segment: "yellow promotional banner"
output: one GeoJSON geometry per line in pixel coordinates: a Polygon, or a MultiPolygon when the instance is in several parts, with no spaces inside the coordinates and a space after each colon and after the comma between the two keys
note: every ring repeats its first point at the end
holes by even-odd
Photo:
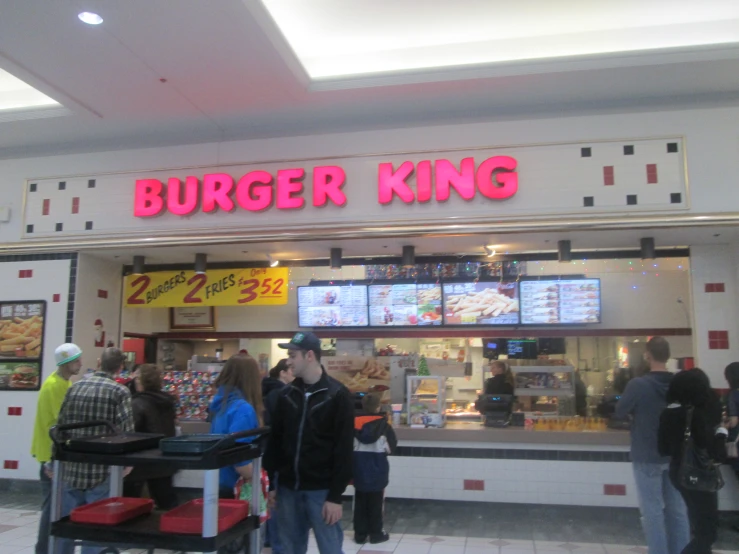
{"type": "Polygon", "coordinates": [[[193,271],[168,271],[126,276],[125,285],[125,307],[168,307],[286,305],[288,300],[288,268],[255,268],[253,269],[209,270],[203,274],[197,274],[193,271]]]}

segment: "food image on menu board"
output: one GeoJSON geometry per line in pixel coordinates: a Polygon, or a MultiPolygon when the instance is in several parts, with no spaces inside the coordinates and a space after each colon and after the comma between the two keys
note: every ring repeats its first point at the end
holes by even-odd
{"type": "Polygon", "coordinates": [[[358,307],[346,306],[348,307],[313,307],[299,308],[299,327],[350,327],[367,326],[367,310],[366,306],[358,307]]]}
{"type": "Polygon", "coordinates": [[[577,279],[573,280],[521,281],[522,323],[527,324],[572,324],[597,323],[601,320],[600,283],[599,279],[577,279]]]}
{"type": "Polygon", "coordinates": [[[558,282],[546,281],[522,281],[520,284],[520,294],[522,306],[521,315],[521,322],[524,324],[553,324],[560,323],[560,288],[558,282]]]}
{"type": "Polygon", "coordinates": [[[444,323],[450,325],[515,325],[519,323],[519,304],[517,283],[504,283],[479,282],[475,283],[444,284],[444,323]]]}
{"type": "Polygon", "coordinates": [[[367,304],[367,287],[362,285],[356,286],[307,286],[298,288],[298,302],[300,307],[339,306],[363,306],[367,304]]]}
{"type": "Polygon", "coordinates": [[[34,390],[38,388],[40,380],[40,368],[38,362],[25,362],[21,363],[0,363],[0,390],[17,389],[21,389],[34,390]]]}
{"type": "Polygon", "coordinates": [[[0,303],[0,358],[40,358],[42,347],[44,324],[44,303],[0,303]]]}
{"type": "Polygon", "coordinates": [[[369,285],[370,326],[398,326],[441,325],[441,287],[437,284],[419,284],[369,285]]]}

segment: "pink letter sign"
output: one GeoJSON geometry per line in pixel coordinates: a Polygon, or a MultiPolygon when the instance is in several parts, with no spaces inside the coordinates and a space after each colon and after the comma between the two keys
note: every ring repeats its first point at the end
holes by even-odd
{"type": "Polygon", "coordinates": [[[167,188],[167,208],[171,213],[182,216],[190,214],[195,210],[198,200],[198,177],[188,176],[185,181],[185,198],[181,201],[181,191],[182,187],[180,179],[176,178],[169,178],[167,188]]]}
{"type": "Polygon", "coordinates": [[[481,163],[477,171],[477,182],[478,188],[483,195],[490,199],[501,200],[509,198],[516,194],[518,187],[518,174],[512,171],[517,167],[517,162],[514,158],[506,156],[495,156],[488,159],[481,163]]]}
{"type": "Polygon", "coordinates": [[[378,196],[380,204],[387,204],[391,202],[394,194],[397,194],[404,203],[412,203],[414,200],[414,193],[405,181],[413,174],[414,166],[412,162],[406,161],[394,173],[392,163],[383,163],[379,164],[378,173],[378,196]]]}
{"type": "Polygon", "coordinates": [[[135,217],[151,217],[157,215],[162,211],[164,204],[161,194],[162,194],[163,186],[162,182],[156,179],[143,179],[136,181],[135,196],[134,205],[135,203],[134,213],[135,217]]]}

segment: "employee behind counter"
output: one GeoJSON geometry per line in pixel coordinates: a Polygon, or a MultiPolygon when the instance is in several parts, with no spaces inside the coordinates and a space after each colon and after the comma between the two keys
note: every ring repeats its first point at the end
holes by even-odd
{"type": "Polygon", "coordinates": [[[490,365],[490,369],[493,376],[485,381],[484,390],[484,395],[513,395],[515,387],[515,377],[506,363],[498,360],[493,360],[490,365]]]}

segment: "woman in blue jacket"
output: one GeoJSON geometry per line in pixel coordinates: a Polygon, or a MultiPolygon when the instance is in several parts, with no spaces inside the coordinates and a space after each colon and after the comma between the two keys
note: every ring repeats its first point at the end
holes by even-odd
{"type": "MultiPolygon", "coordinates": [[[[216,381],[217,392],[210,406],[211,420],[211,434],[227,434],[254,429],[262,426],[264,409],[262,400],[261,377],[258,361],[251,357],[240,355],[229,358],[216,381]]],[[[219,487],[219,497],[229,499],[234,499],[234,487],[240,476],[249,481],[252,476],[252,463],[248,461],[237,465],[225,467],[220,470],[219,487]]],[[[248,442],[252,439],[243,439],[248,442]]]]}

